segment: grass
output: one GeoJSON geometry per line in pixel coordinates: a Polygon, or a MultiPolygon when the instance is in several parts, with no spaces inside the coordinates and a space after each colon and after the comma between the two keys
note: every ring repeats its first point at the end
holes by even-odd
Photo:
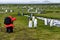
{"type": "MultiPolygon", "coordinates": [[[[28,28],[28,17],[23,16],[19,16],[17,15],[18,11],[18,9],[12,7],[13,9],[14,11],[15,9],[15,12],[4,14],[0,14],[0,24],[1,22],[0,27],[0,40],[60,40],[60,28],[58,27],[54,27],[56,26],[50,27],[49,25],[45,26],[44,23],[44,21],[38,19],[38,25],[36,29],[34,27],[32,28],[28,28]],[[10,15],[12,16],[17,18],[16,19],[18,20],[14,21],[14,26],[15,24],[14,28],[14,32],[12,33],[6,33],[5,30],[6,30],[4,26],[4,23],[3,22],[5,17],[8,16],[10,15]]],[[[53,18],[60,19],[60,12],[59,14],[55,13],[48,13],[44,14],[35,14],[35,16],[41,16],[49,18],[53,18]]],[[[30,14],[29,13],[29,15],[30,15],[30,14]]]]}
{"type": "Polygon", "coordinates": [[[55,27],[51,27],[48,25],[49,26],[45,26],[43,21],[38,19],[38,26],[35,30],[35,28],[30,28],[32,29],[28,28],[28,18],[24,16],[16,16],[18,15],[13,13],[11,14],[3,14],[5,15],[1,14],[0,15],[1,16],[0,19],[1,17],[0,24],[1,22],[0,31],[0,40],[60,40],[60,28],[55,27]],[[9,16],[7,15],[11,15],[16,17],[17,19],[14,23],[15,27],[14,28],[14,33],[10,33],[10,34],[5,32],[6,29],[5,28],[3,22],[4,17],[9,16]]]}
{"type": "Polygon", "coordinates": [[[59,19],[60,19],[60,13],[48,13],[44,14],[35,14],[35,16],[40,16],[48,18],[59,19]],[[56,15],[56,16],[55,17],[55,15],[56,15]]]}
{"type": "MultiPolygon", "coordinates": [[[[36,32],[35,31],[37,30],[33,29],[32,30],[28,28],[28,18],[23,16],[19,16],[13,15],[11,16],[15,16],[17,19],[14,23],[15,27],[14,28],[14,33],[9,34],[5,32],[6,29],[5,28],[2,22],[3,22],[2,18],[3,20],[5,16],[2,14],[1,13],[2,17],[0,21],[1,21],[1,25],[0,29],[1,27],[0,39],[1,40],[26,40],[31,39],[32,40],[37,38],[35,38],[36,36],[36,32]],[[34,39],[33,37],[34,35],[34,39]],[[25,21],[24,22],[24,20],[25,20],[25,21]],[[31,32],[32,32],[32,33],[31,34],[31,32]],[[34,34],[34,32],[35,32],[35,33],[34,34]]],[[[11,15],[9,14],[4,14],[7,15],[11,15]]]]}

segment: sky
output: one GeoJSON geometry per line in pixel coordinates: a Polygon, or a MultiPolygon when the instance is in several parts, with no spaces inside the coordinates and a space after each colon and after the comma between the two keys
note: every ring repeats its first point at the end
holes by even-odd
{"type": "Polygon", "coordinates": [[[54,3],[60,3],[60,0],[0,0],[1,5],[3,3],[49,3],[47,2],[54,3]]]}

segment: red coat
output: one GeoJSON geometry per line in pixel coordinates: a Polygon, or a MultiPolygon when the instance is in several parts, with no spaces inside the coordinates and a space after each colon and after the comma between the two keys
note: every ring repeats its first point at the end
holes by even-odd
{"type": "MultiPolygon", "coordinates": [[[[14,25],[12,24],[6,25],[5,23],[5,27],[11,27],[9,26],[14,27],[14,25]]],[[[14,19],[12,16],[8,16],[11,18],[11,21],[15,21],[16,20],[15,16],[14,19]]]]}

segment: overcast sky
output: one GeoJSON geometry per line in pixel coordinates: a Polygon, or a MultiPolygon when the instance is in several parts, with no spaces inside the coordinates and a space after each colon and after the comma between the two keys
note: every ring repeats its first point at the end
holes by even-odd
{"type": "Polygon", "coordinates": [[[60,0],[0,0],[0,3],[42,3],[46,2],[47,4],[47,2],[56,3],[60,3],[60,0]]]}

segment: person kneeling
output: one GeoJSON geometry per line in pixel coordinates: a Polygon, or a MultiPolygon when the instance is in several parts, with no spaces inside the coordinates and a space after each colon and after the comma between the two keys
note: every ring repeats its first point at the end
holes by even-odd
{"type": "Polygon", "coordinates": [[[14,17],[14,18],[11,16],[9,16],[4,19],[4,23],[6,28],[6,32],[11,33],[13,32],[14,24],[13,26],[13,21],[17,19],[14,17]]]}

